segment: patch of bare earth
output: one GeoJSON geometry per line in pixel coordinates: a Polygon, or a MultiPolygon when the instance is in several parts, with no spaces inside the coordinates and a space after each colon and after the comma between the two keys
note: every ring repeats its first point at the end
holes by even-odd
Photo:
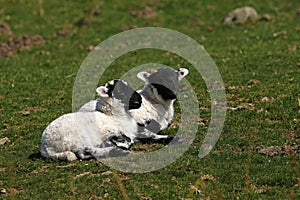
{"type": "Polygon", "coordinates": [[[80,27],[86,26],[90,26],[93,23],[101,23],[103,22],[103,18],[100,17],[101,11],[99,8],[95,7],[89,9],[84,11],[84,16],[74,24],[77,26],[80,27]]]}
{"type": "Polygon", "coordinates": [[[38,107],[28,107],[24,109],[23,110],[18,112],[19,113],[23,114],[25,116],[29,115],[30,113],[35,112],[44,111],[45,109],[46,108],[38,107]]]}
{"type": "Polygon", "coordinates": [[[300,16],[300,8],[298,8],[298,10],[296,12],[296,16],[300,16]]]}
{"type": "Polygon", "coordinates": [[[131,14],[131,16],[138,18],[143,18],[147,19],[156,18],[157,16],[157,12],[155,12],[152,8],[148,7],[145,7],[145,9],[141,10],[132,11],[131,14]]]}
{"type": "Polygon", "coordinates": [[[132,29],[138,28],[138,26],[133,24],[129,24],[127,25],[122,25],[120,28],[121,31],[124,31],[132,29]]]}
{"type": "Polygon", "coordinates": [[[96,7],[93,7],[88,9],[85,11],[86,16],[87,15],[92,16],[96,16],[100,14],[101,12],[101,10],[100,9],[96,7]]]}
{"type": "Polygon", "coordinates": [[[7,23],[3,22],[1,22],[0,25],[0,33],[3,34],[8,35],[12,35],[13,32],[12,31],[10,27],[7,23]]]}
{"type": "Polygon", "coordinates": [[[234,110],[232,111],[241,110],[254,110],[255,108],[255,104],[251,103],[243,103],[235,107],[228,107],[229,110],[234,110]]]}
{"type": "Polygon", "coordinates": [[[69,34],[70,30],[66,28],[64,28],[56,32],[56,36],[60,36],[63,37],[69,34]]]}
{"type": "Polygon", "coordinates": [[[296,153],[300,153],[300,145],[296,145],[290,146],[291,145],[279,146],[269,146],[267,147],[262,145],[255,148],[255,150],[260,154],[270,156],[285,155],[289,155],[293,152],[296,153]]]}
{"type": "Polygon", "coordinates": [[[286,134],[287,139],[295,140],[296,141],[300,141],[300,137],[299,132],[298,134],[296,130],[290,130],[289,132],[288,130],[287,136],[286,134]]]}
{"type": "Polygon", "coordinates": [[[11,38],[5,43],[0,43],[0,57],[9,57],[13,56],[14,53],[20,50],[28,50],[35,46],[45,44],[45,40],[39,35],[33,36],[24,35],[18,38],[11,38]]]}
{"type": "Polygon", "coordinates": [[[258,194],[266,193],[268,190],[272,189],[272,187],[267,185],[260,185],[250,184],[250,186],[251,190],[258,194]]]}

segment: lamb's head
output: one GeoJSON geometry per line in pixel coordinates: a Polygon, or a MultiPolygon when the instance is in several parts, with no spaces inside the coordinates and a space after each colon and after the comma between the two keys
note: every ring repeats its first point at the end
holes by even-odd
{"type": "Polygon", "coordinates": [[[105,84],[105,86],[101,86],[96,89],[97,94],[107,100],[108,101],[109,100],[112,102],[109,104],[113,104],[115,101],[124,105],[125,110],[136,109],[140,108],[140,107],[142,103],[142,99],[141,95],[134,90],[128,83],[123,80],[119,79],[115,79],[110,81],[105,84]]]}
{"type": "Polygon", "coordinates": [[[153,73],[151,74],[147,72],[139,72],[137,75],[138,78],[142,80],[146,83],[145,87],[151,87],[155,88],[157,92],[163,99],[167,100],[171,100],[176,99],[179,91],[179,81],[189,73],[188,69],[184,68],[179,68],[178,70],[174,70],[169,68],[160,68],[153,73]]]}

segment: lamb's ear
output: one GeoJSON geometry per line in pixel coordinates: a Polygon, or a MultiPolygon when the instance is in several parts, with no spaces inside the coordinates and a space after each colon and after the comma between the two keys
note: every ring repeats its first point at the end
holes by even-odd
{"type": "Polygon", "coordinates": [[[108,93],[107,95],[108,91],[108,87],[107,89],[105,86],[101,86],[97,88],[96,91],[99,96],[104,97],[109,97],[108,93]]]}
{"type": "Polygon", "coordinates": [[[179,68],[177,71],[178,75],[178,79],[179,81],[186,76],[189,72],[189,70],[185,68],[179,68]]]}
{"type": "Polygon", "coordinates": [[[145,82],[147,82],[149,77],[151,74],[147,72],[139,72],[137,75],[138,78],[145,82]]]}

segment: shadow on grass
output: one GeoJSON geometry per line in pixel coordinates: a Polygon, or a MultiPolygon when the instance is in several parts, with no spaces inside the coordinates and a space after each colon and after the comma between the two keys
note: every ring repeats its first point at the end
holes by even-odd
{"type": "Polygon", "coordinates": [[[28,156],[28,158],[32,160],[32,161],[41,160],[46,160],[46,158],[42,157],[40,153],[41,152],[36,152],[38,153],[34,153],[28,156]]]}

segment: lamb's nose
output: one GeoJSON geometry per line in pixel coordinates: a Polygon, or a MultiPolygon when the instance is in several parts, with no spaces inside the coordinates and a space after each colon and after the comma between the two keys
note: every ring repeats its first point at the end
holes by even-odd
{"type": "Polygon", "coordinates": [[[131,103],[133,104],[132,107],[133,109],[137,109],[140,108],[141,104],[140,101],[135,101],[131,103]]]}

